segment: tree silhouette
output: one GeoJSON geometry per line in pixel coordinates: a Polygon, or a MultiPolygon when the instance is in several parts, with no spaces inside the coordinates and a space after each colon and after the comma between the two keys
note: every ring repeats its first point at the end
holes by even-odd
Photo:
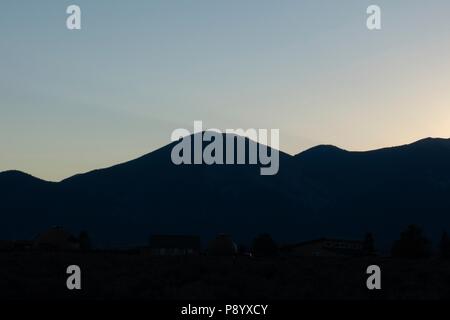
{"type": "Polygon", "coordinates": [[[446,259],[450,258],[450,239],[446,231],[443,231],[439,246],[440,252],[441,257],[446,259]]]}
{"type": "Polygon", "coordinates": [[[278,254],[278,247],[277,245],[269,234],[262,234],[260,235],[254,239],[252,247],[252,252],[254,256],[274,256],[278,254]]]}
{"type": "Polygon", "coordinates": [[[366,234],[364,239],[363,242],[363,251],[365,255],[370,255],[368,256],[375,255],[375,249],[374,238],[372,234],[370,232],[366,234]]]}
{"type": "Polygon", "coordinates": [[[424,258],[430,256],[431,250],[430,241],[423,235],[420,227],[416,225],[410,225],[406,230],[401,233],[399,240],[395,241],[392,250],[392,254],[394,257],[409,258],[424,258]]]}
{"type": "Polygon", "coordinates": [[[84,251],[92,250],[91,249],[91,243],[89,235],[86,231],[81,231],[79,237],[80,249],[84,251]]]}

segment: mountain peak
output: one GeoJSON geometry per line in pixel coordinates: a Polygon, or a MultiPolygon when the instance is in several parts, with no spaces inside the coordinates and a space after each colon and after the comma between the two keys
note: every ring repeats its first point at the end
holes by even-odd
{"type": "Polygon", "coordinates": [[[445,144],[450,145],[450,139],[443,138],[427,137],[428,138],[421,139],[415,142],[411,143],[411,145],[425,145],[425,144],[429,145],[433,144],[434,145],[441,145],[445,144]]]}
{"type": "Polygon", "coordinates": [[[295,156],[316,155],[330,155],[343,154],[348,152],[349,151],[345,150],[333,145],[329,145],[323,144],[322,145],[318,145],[316,146],[299,153],[295,156]]]}
{"type": "Polygon", "coordinates": [[[7,178],[24,179],[28,179],[32,178],[41,180],[31,175],[18,170],[8,170],[6,171],[0,172],[0,178],[7,178]]]}
{"type": "Polygon", "coordinates": [[[21,171],[15,170],[10,170],[8,171],[0,172],[0,181],[3,185],[8,186],[10,187],[16,185],[16,186],[35,185],[47,184],[51,183],[44,180],[43,180],[21,171]]]}

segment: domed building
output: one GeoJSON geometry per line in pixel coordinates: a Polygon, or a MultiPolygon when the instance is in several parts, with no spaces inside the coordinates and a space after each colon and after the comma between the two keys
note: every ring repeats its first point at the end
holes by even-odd
{"type": "Polygon", "coordinates": [[[76,250],[80,249],[80,244],[78,239],[73,235],[65,230],[61,227],[53,227],[47,231],[37,236],[34,242],[34,248],[38,249],[55,250],[76,250]]]}

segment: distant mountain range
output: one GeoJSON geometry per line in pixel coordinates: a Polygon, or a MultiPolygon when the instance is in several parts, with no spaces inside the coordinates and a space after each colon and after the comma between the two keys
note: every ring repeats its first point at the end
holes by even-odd
{"type": "MultiPolygon", "coordinates": [[[[199,234],[205,241],[218,233],[230,233],[238,242],[249,243],[258,233],[269,232],[279,242],[298,241],[322,236],[352,238],[362,238],[365,232],[371,231],[380,245],[385,246],[396,238],[401,230],[412,222],[422,226],[430,237],[436,239],[446,227],[450,232],[450,139],[437,139],[427,138],[408,145],[363,152],[349,152],[333,146],[320,145],[293,156],[280,152],[280,171],[276,176],[260,176],[258,165],[173,165],[170,156],[173,143],[134,160],[111,167],[77,175],[57,183],[47,182],[18,171],[0,172],[0,239],[28,239],[54,225],[64,226],[73,231],[87,230],[97,245],[106,246],[145,244],[150,234],[156,233],[179,234],[199,234]]],[[[246,140],[247,147],[254,142],[246,140]]]]}

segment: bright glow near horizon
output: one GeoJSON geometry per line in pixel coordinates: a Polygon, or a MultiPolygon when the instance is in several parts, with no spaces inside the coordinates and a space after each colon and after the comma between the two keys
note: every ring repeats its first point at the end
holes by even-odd
{"type": "Polygon", "coordinates": [[[44,1],[4,0],[0,5],[0,170],[18,169],[47,180],[59,180],[75,174],[129,160],[168,144],[171,132],[178,127],[192,130],[194,120],[202,120],[206,128],[280,128],[281,150],[293,154],[318,144],[333,144],[348,150],[365,150],[408,143],[428,136],[450,137],[450,3],[438,0],[429,1],[299,0],[198,1],[75,1],[82,9],[82,31],[68,31],[65,27],[65,9],[72,1],[44,1]],[[365,26],[365,8],[374,2],[382,8],[382,31],[368,31],[365,26]]]}

